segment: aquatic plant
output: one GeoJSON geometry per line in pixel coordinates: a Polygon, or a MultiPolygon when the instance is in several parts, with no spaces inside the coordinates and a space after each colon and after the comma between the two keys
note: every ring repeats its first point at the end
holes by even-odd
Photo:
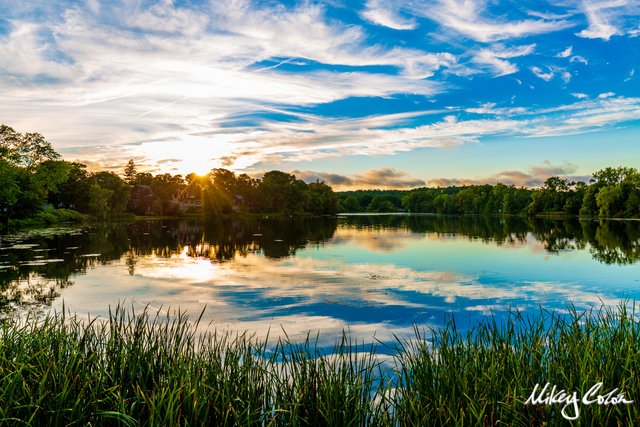
{"type": "MultiPolygon", "coordinates": [[[[391,352],[391,363],[377,350],[381,344],[356,343],[346,333],[329,352],[318,348],[318,335],[296,343],[285,334],[279,340],[257,339],[249,334],[214,331],[199,333],[198,324],[180,312],[165,315],[145,309],[141,312],[119,306],[112,310],[108,319],[90,319],[62,312],[50,314],[41,319],[10,320],[0,324],[0,424],[15,425],[352,425],[515,425],[561,424],[573,413],[574,405],[554,404],[525,404],[537,385],[551,384],[582,397],[595,383],[602,382],[601,394],[617,388],[629,401],[640,397],[640,322],[626,301],[616,308],[604,307],[580,312],[570,306],[568,313],[540,311],[530,315],[514,311],[501,323],[491,316],[468,331],[459,331],[452,316],[443,328],[425,331],[415,327],[415,338],[398,341],[384,352],[391,352]]],[[[632,424],[640,422],[640,414],[635,404],[578,404],[580,424],[632,424]]]]}

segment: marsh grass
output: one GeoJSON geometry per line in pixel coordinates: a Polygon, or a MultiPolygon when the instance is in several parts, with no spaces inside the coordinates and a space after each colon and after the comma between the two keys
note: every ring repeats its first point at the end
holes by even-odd
{"type": "MultiPolygon", "coordinates": [[[[640,401],[640,323],[625,301],[616,308],[606,307],[581,312],[570,306],[568,314],[542,310],[531,316],[514,311],[502,322],[491,316],[468,331],[459,331],[452,316],[441,329],[423,331],[416,327],[413,339],[396,340],[391,349],[393,364],[382,364],[375,344],[357,343],[344,334],[331,351],[320,351],[317,334],[299,342],[285,335],[275,343],[249,335],[224,332],[197,333],[199,319],[193,322],[180,312],[169,315],[116,307],[105,322],[57,313],[40,320],[8,321],[0,325],[0,425],[265,425],[533,425],[560,425],[568,423],[559,412],[562,406],[524,405],[536,383],[550,383],[581,395],[598,381],[604,382],[603,392],[618,388],[630,399],[640,401]]],[[[612,406],[580,406],[579,425],[630,425],[640,423],[638,404],[612,406]]]]}

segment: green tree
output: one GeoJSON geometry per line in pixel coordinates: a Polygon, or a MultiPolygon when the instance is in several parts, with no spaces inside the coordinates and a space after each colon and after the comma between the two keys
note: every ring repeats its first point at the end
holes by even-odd
{"type": "Polygon", "coordinates": [[[34,182],[43,199],[47,199],[49,193],[57,191],[58,187],[67,180],[71,167],[69,162],[61,161],[47,160],[36,165],[32,174],[34,182]]]}
{"type": "Polygon", "coordinates": [[[598,215],[599,211],[598,205],[596,200],[596,196],[598,192],[599,188],[596,184],[588,186],[585,190],[581,207],[579,213],[582,216],[594,216],[598,215]]]}
{"type": "Polygon", "coordinates": [[[2,159],[8,163],[15,166],[20,162],[19,154],[17,149],[19,142],[18,142],[22,135],[9,126],[2,124],[4,125],[0,125],[0,159],[2,159]]]}
{"type": "Polygon", "coordinates": [[[322,182],[316,182],[308,183],[307,190],[308,194],[307,201],[306,212],[318,215],[323,215],[334,214],[337,212],[338,208],[337,198],[331,187],[322,182]]]}
{"type": "Polygon", "coordinates": [[[40,133],[29,133],[21,134],[10,127],[5,125],[0,125],[0,153],[5,160],[14,165],[27,168],[29,170],[39,163],[49,160],[54,160],[60,157],[49,142],[40,133]]]}
{"type": "Polygon", "coordinates": [[[62,207],[76,210],[80,212],[88,213],[88,205],[90,189],[89,175],[86,169],[86,165],[75,162],[67,163],[69,168],[66,180],[58,185],[54,191],[50,192],[48,198],[50,203],[57,207],[62,207]]]}
{"type": "MultiPolygon", "coordinates": [[[[103,189],[111,191],[107,204],[108,212],[115,213],[120,213],[125,211],[127,206],[130,193],[130,188],[122,178],[113,172],[101,171],[91,175],[90,182],[97,185],[103,189]]],[[[92,191],[96,188],[92,184],[91,191],[92,191]]]]}
{"type": "Polygon", "coordinates": [[[16,183],[15,176],[17,172],[15,167],[11,166],[7,161],[0,159],[0,225],[8,229],[8,222],[13,210],[13,208],[18,199],[20,192],[20,188],[16,183]]]}
{"type": "Polygon", "coordinates": [[[93,183],[90,187],[88,206],[89,212],[96,217],[103,220],[107,218],[108,213],[110,210],[110,202],[114,194],[113,190],[108,189],[101,187],[98,183],[93,183]]]}
{"type": "Polygon", "coordinates": [[[610,185],[601,188],[596,196],[596,200],[599,211],[599,215],[602,217],[609,217],[613,216],[618,212],[622,198],[622,190],[620,186],[614,185],[610,185]]]}
{"type": "Polygon", "coordinates": [[[368,207],[369,212],[381,213],[386,212],[393,212],[397,211],[397,210],[391,201],[388,200],[381,196],[374,196],[370,203],[368,207]]]}
{"type": "Polygon", "coordinates": [[[303,212],[307,201],[307,196],[306,192],[307,186],[303,181],[297,180],[295,176],[281,171],[270,171],[265,174],[258,186],[262,204],[264,211],[269,212],[289,213],[303,212]]]}

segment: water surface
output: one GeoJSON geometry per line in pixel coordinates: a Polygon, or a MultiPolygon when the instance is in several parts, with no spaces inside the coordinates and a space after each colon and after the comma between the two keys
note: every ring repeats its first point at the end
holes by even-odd
{"type": "Polygon", "coordinates": [[[53,309],[106,316],[110,307],[123,300],[137,308],[178,308],[197,316],[206,305],[203,321],[213,327],[276,334],[283,328],[294,338],[318,329],[329,340],[346,330],[365,339],[411,335],[413,326],[440,326],[451,312],[462,329],[491,313],[501,318],[510,308],[532,312],[541,307],[564,310],[570,301],[579,308],[618,303],[622,298],[640,299],[640,224],[636,221],[549,221],[512,218],[378,215],[356,215],[331,218],[191,221],[151,221],[82,229],[45,230],[2,237],[0,244],[0,306],[4,316],[19,316],[30,311],[40,313],[53,309]]]}

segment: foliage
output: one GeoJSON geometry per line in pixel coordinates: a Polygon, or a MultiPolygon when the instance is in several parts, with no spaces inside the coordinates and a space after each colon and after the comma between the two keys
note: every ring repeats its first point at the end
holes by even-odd
{"type": "MultiPolygon", "coordinates": [[[[515,311],[501,324],[490,316],[468,331],[459,330],[452,316],[445,327],[422,332],[416,325],[413,339],[398,342],[390,350],[391,362],[385,367],[375,345],[355,344],[345,333],[330,352],[322,352],[310,336],[298,343],[282,337],[274,345],[248,335],[213,331],[198,335],[198,321],[192,324],[182,312],[164,315],[144,309],[141,313],[116,307],[105,321],[65,316],[64,311],[25,321],[10,320],[0,325],[0,423],[35,425],[275,425],[377,425],[566,425],[561,413],[562,405],[533,405],[525,403],[536,386],[549,382],[582,397],[596,382],[603,381],[602,394],[617,388],[631,401],[640,395],[640,356],[640,322],[624,301],[617,309],[605,307],[581,312],[570,306],[567,315],[543,310],[529,315],[515,311]]],[[[640,421],[638,405],[579,405],[579,422],[590,425],[634,425],[640,421]]]]}
{"type": "Polygon", "coordinates": [[[501,184],[438,188],[420,188],[406,191],[392,190],[368,190],[343,192],[337,193],[339,212],[394,212],[403,211],[413,213],[459,214],[513,214],[544,215],[553,214],[610,217],[640,217],[640,174],[635,168],[621,167],[618,168],[606,168],[594,174],[590,184],[582,182],[572,182],[560,177],[549,177],[541,188],[535,189],[518,188],[501,184]]]}

